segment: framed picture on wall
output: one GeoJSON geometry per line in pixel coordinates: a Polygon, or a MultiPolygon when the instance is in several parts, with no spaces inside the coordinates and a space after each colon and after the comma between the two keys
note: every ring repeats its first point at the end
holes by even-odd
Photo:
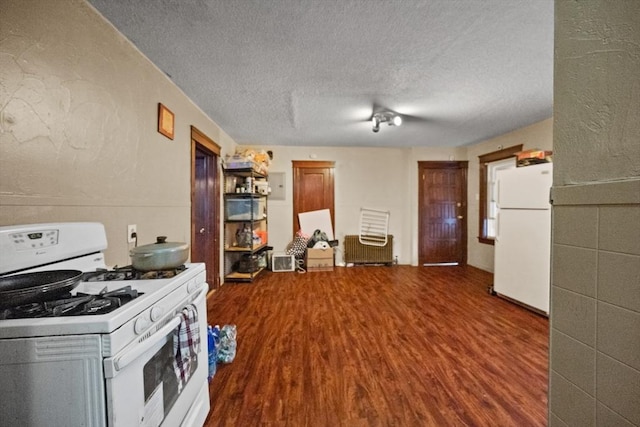
{"type": "Polygon", "coordinates": [[[164,135],[173,141],[174,138],[174,114],[166,107],[162,103],[158,103],[158,132],[164,135]]]}

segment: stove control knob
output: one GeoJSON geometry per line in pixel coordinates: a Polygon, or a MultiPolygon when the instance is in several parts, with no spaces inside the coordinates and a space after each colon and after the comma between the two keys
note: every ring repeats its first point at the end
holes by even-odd
{"type": "Polygon", "coordinates": [[[144,317],[140,317],[135,321],[134,326],[134,330],[136,334],[140,334],[145,331],[150,324],[150,322],[146,319],[144,317]]]}
{"type": "Polygon", "coordinates": [[[164,313],[164,309],[162,307],[156,306],[152,308],[150,312],[150,316],[152,321],[156,321],[160,319],[164,313]]]}

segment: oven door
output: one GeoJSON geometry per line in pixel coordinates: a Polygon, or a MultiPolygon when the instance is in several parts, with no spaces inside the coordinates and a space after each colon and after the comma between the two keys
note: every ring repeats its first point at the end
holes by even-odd
{"type": "MultiPolygon", "coordinates": [[[[207,324],[206,315],[206,295],[207,283],[203,284],[195,293],[183,298],[177,306],[172,315],[159,322],[161,326],[151,335],[130,345],[113,357],[105,359],[107,409],[109,426],[159,426],[202,425],[209,410],[209,402],[207,376],[208,372],[208,351],[206,335],[207,324]],[[174,337],[182,318],[182,309],[191,305],[195,306],[199,327],[200,344],[198,351],[182,374],[187,377],[186,381],[180,381],[181,370],[176,370],[176,358],[174,348],[174,337]]],[[[173,298],[173,293],[166,297],[173,298]]]]}

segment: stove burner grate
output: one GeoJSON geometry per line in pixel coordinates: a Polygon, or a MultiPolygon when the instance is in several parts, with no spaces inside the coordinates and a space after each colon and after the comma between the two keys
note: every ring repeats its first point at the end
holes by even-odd
{"type": "Polygon", "coordinates": [[[126,286],[109,292],[103,291],[96,295],[82,293],[78,293],[74,296],[70,294],[65,295],[60,299],[42,302],[38,302],[21,305],[11,308],[5,309],[0,312],[0,320],[8,319],[29,318],[91,315],[106,314],[118,308],[141,295],[137,290],[131,288],[131,286],[126,286]]]}
{"type": "Polygon", "coordinates": [[[171,278],[176,276],[186,270],[186,266],[182,265],[176,268],[165,270],[143,271],[137,270],[129,265],[130,266],[119,267],[115,266],[112,270],[104,269],[98,269],[93,272],[87,272],[83,273],[82,280],[88,282],[125,280],[138,280],[161,279],[171,278]]]}

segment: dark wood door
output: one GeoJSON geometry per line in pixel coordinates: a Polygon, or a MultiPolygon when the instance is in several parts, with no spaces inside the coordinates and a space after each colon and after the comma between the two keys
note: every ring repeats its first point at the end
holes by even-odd
{"type": "Polygon", "coordinates": [[[330,161],[293,161],[293,237],[300,228],[298,217],[298,213],[326,209],[330,209],[331,220],[332,226],[335,231],[334,210],[334,162],[330,161]]]}
{"type": "Polygon", "coordinates": [[[219,225],[220,211],[219,195],[220,191],[220,173],[218,165],[219,152],[219,146],[202,134],[196,129],[192,127],[192,166],[191,249],[191,262],[202,262],[206,264],[207,281],[210,290],[217,289],[220,284],[220,254],[219,241],[220,229],[219,225]]]}
{"type": "Polygon", "coordinates": [[[466,264],[467,241],[466,237],[467,221],[467,161],[430,162],[422,161],[418,163],[419,175],[419,195],[418,206],[419,212],[419,240],[418,256],[420,265],[466,264]]]}

